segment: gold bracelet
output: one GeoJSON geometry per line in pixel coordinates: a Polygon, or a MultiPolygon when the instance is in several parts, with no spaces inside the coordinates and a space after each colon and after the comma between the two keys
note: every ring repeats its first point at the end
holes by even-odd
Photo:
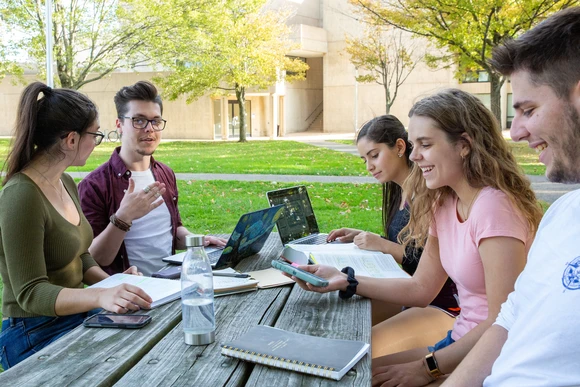
{"type": "Polygon", "coordinates": [[[128,232],[130,229],[132,224],[129,224],[118,218],[114,212],[109,218],[111,223],[116,227],[125,232],[128,232]]]}

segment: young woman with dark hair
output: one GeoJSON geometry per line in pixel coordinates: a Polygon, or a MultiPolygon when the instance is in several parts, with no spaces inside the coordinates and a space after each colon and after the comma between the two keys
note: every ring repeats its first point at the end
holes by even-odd
{"type": "MultiPolygon", "coordinates": [[[[87,251],[93,237],[91,228],[82,212],[74,179],[63,172],[70,166],[82,166],[104,136],[99,130],[97,107],[85,95],[73,90],[51,88],[37,81],[26,87],[20,100],[13,144],[5,164],[7,171],[0,197],[0,273],[4,286],[2,304],[2,331],[0,335],[0,361],[4,369],[8,369],[80,325],[85,317],[100,308],[119,313],[150,307],[151,298],[139,288],[129,285],[122,285],[109,289],[85,289],[84,285],[91,285],[109,276],[96,263],[87,251]]],[[[135,273],[135,267],[126,272],[135,273]]]]}

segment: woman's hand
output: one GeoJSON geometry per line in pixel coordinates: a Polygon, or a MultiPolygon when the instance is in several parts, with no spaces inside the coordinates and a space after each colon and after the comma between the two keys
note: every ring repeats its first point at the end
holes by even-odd
{"type": "Polygon", "coordinates": [[[135,182],[131,177],[129,180],[129,185],[121,202],[119,208],[116,212],[117,217],[124,222],[129,223],[144,216],[154,209],[160,206],[163,202],[162,196],[166,190],[165,184],[157,181],[147,186],[142,190],[135,191],[135,182]]]}
{"type": "Polygon", "coordinates": [[[328,235],[327,241],[330,242],[337,240],[343,243],[349,243],[353,241],[353,238],[364,231],[356,229],[348,228],[339,228],[341,229],[333,230],[328,235]]]}
{"type": "Polygon", "coordinates": [[[321,293],[325,293],[337,290],[345,290],[348,285],[346,274],[331,266],[323,265],[299,265],[298,268],[311,273],[329,281],[329,285],[325,287],[317,287],[288,274],[283,272],[284,275],[293,279],[299,286],[305,290],[321,293]]]}
{"type": "Polygon", "coordinates": [[[128,269],[123,272],[123,274],[128,274],[132,275],[143,276],[142,272],[138,271],[138,268],[135,266],[130,266],[128,269]]]}
{"type": "Polygon", "coordinates": [[[404,386],[415,387],[427,385],[434,380],[427,372],[422,360],[418,360],[412,362],[378,367],[372,370],[372,387],[379,386],[383,387],[392,386],[404,386]]]}
{"type": "Polygon", "coordinates": [[[122,284],[112,288],[99,289],[98,302],[99,306],[111,312],[118,313],[126,313],[129,311],[137,311],[141,309],[150,309],[152,300],[151,297],[140,288],[136,286],[128,284],[122,284]]]}
{"type": "Polygon", "coordinates": [[[355,236],[353,241],[355,245],[359,247],[360,249],[376,251],[383,251],[382,248],[384,240],[380,235],[374,233],[368,232],[361,232],[355,236]]]}
{"type": "Polygon", "coordinates": [[[204,246],[215,245],[221,247],[225,246],[227,244],[227,240],[225,239],[213,236],[204,236],[204,246]]]}

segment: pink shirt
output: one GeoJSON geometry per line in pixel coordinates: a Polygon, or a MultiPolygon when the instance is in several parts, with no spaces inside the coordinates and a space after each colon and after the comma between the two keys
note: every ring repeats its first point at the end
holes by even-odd
{"type": "Polygon", "coordinates": [[[466,222],[460,222],[457,212],[457,196],[449,197],[440,208],[436,210],[434,223],[430,228],[430,234],[438,238],[441,262],[444,269],[457,286],[459,300],[461,311],[453,327],[452,338],[456,341],[488,317],[488,310],[484,270],[478,248],[483,239],[493,237],[513,237],[525,243],[527,253],[534,237],[529,231],[527,223],[519,211],[509,200],[503,192],[489,187],[484,187],[472,205],[470,214],[466,222]]]}

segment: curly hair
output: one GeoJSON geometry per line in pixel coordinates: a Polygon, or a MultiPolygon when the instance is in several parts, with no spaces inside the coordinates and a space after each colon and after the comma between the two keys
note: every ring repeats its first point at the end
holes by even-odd
{"type": "MultiPolygon", "coordinates": [[[[481,101],[469,93],[455,89],[448,89],[420,100],[411,109],[409,117],[418,116],[432,119],[437,128],[445,132],[448,141],[453,144],[462,142],[471,150],[463,160],[464,175],[469,185],[476,188],[491,187],[503,192],[526,219],[531,232],[535,232],[542,216],[542,210],[531,187],[530,181],[523,174],[502,135],[497,120],[481,101]]],[[[407,244],[412,241],[422,247],[427,239],[429,226],[433,220],[434,213],[450,195],[455,195],[452,189],[446,186],[433,190],[427,188],[421,169],[415,165],[409,177],[405,182],[404,189],[413,199],[410,221],[401,233],[404,237],[402,243],[407,244]]]]}

